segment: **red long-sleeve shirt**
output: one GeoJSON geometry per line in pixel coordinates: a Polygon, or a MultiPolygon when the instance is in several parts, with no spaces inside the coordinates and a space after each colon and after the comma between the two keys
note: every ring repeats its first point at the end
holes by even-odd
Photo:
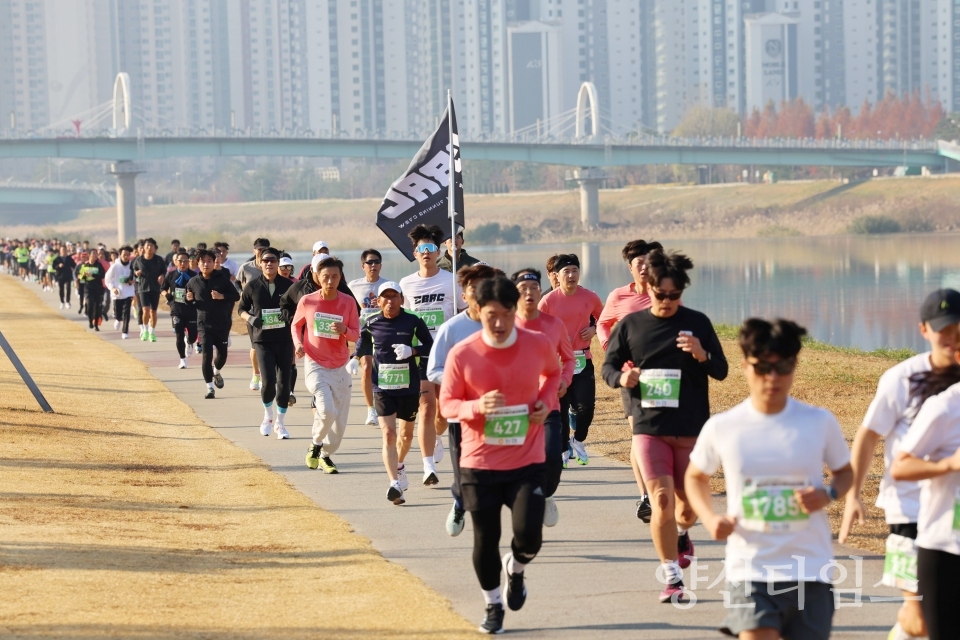
{"type": "MultiPolygon", "coordinates": [[[[548,339],[559,357],[562,367],[561,378],[568,386],[571,384],[576,362],[566,329],[561,321],[555,317],[541,312],[536,319],[526,320],[517,315],[515,323],[517,327],[540,333],[548,339]]],[[[551,411],[560,409],[559,397],[555,397],[549,404],[551,411]]]]}
{"type": "Polygon", "coordinates": [[[441,414],[462,424],[461,468],[493,470],[510,470],[545,462],[543,425],[531,422],[523,445],[509,446],[486,444],[484,438],[485,416],[478,411],[478,399],[487,392],[495,390],[505,394],[505,406],[526,405],[532,413],[537,402],[541,401],[549,407],[556,398],[561,375],[561,369],[556,349],[544,335],[517,327],[517,339],[513,345],[501,349],[488,346],[483,339],[483,330],[453,346],[447,357],[440,394],[441,414]]]}
{"type": "Polygon", "coordinates": [[[650,296],[645,293],[637,294],[636,289],[636,283],[632,283],[626,286],[614,289],[609,295],[597,323],[597,335],[603,349],[606,350],[614,325],[628,314],[643,310],[651,306],[650,296]]]}
{"type": "Polygon", "coordinates": [[[339,291],[335,300],[324,300],[322,290],[300,298],[291,326],[291,331],[295,349],[303,347],[306,356],[324,368],[336,368],[344,366],[350,357],[348,342],[356,342],[359,338],[359,317],[355,300],[339,291]],[[342,322],[347,328],[346,333],[333,338],[317,335],[315,324],[317,319],[342,322]],[[338,320],[320,314],[328,316],[339,316],[343,320],[338,320]]]}
{"type": "Polygon", "coordinates": [[[555,289],[543,297],[538,306],[539,310],[556,317],[561,320],[566,328],[573,351],[584,350],[587,358],[591,358],[590,349],[591,340],[583,340],[580,336],[580,332],[591,325],[590,318],[599,319],[603,309],[603,303],[595,292],[578,286],[573,295],[565,295],[561,289],[555,289]]]}

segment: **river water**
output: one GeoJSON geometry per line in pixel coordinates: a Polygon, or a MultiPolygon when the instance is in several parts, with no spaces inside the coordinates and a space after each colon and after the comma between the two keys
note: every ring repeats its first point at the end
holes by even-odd
{"type": "MultiPolygon", "coordinates": [[[[960,234],[913,234],[888,236],[848,236],[713,240],[661,240],[666,248],[686,252],[694,262],[690,288],[684,293],[684,304],[707,314],[714,322],[736,324],[751,316],[790,318],[806,326],[814,338],[834,344],[871,350],[880,347],[923,349],[925,344],[917,330],[919,305],[927,293],[939,287],[960,288],[960,234]]],[[[582,284],[605,298],[612,289],[630,282],[630,276],[619,254],[625,239],[607,243],[465,247],[470,254],[509,273],[529,265],[543,270],[547,258],[555,253],[577,253],[583,268],[582,284]]],[[[384,251],[383,276],[398,280],[416,269],[397,250],[384,251]]],[[[347,278],[361,277],[359,251],[345,251],[337,253],[345,261],[347,278]]],[[[292,255],[298,267],[309,259],[309,253],[296,252],[292,255]]]]}

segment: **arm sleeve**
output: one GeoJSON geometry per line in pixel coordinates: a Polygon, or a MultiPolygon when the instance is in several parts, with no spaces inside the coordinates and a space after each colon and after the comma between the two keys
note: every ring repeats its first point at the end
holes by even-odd
{"type": "Polygon", "coordinates": [[[373,355],[373,344],[372,335],[369,329],[369,324],[361,330],[359,339],[356,344],[355,355],[357,357],[368,356],[373,355]]]}
{"type": "Polygon", "coordinates": [[[596,293],[591,291],[592,296],[593,300],[593,308],[591,312],[591,318],[593,318],[595,322],[600,318],[603,312],[604,308],[603,302],[600,298],[596,293]]]}
{"type": "Polygon", "coordinates": [[[938,432],[943,431],[942,425],[948,417],[941,402],[936,396],[925,401],[906,434],[899,444],[898,450],[920,458],[926,458],[935,453],[939,445],[938,432]]]}
{"type": "Polygon", "coordinates": [[[224,292],[225,300],[232,302],[237,302],[240,298],[240,293],[231,281],[227,281],[229,286],[224,287],[224,292]]]}
{"type": "Polygon", "coordinates": [[[560,340],[558,346],[559,358],[562,365],[561,378],[569,386],[572,382],[576,364],[576,360],[569,337],[563,324],[558,322],[558,328],[560,335],[560,340]]]}
{"type": "Polygon", "coordinates": [[[472,422],[479,415],[476,410],[477,401],[465,399],[466,389],[465,378],[459,361],[457,357],[459,350],[453,350],[448,356],[444,373],[444,382],[441,386],[440,391],[441,415],[451,418],[455,416],[458,422],[472,422]]]}
{"type": "MultiPolygon", "coordinates": [[[[251,286],[246,287],[244,287],[243,291],[240,295],[239,303],[237,309],[238,316],[244,312],[251,313],[253,305],[251,286]]],[[[235,287],[231,287],[231,289],[235,289],[235,287]]]]}
{"type": "Polygon", "coordinates": [[[441,384],[443,378],[445,361],[449,350],[448,339],[449,333],[447,324],[442,324],[437,332],[437,335],[430,349],[431,355],[428,361],[427,378],[430,382],[437,384],[441,384]]]}
{"type": "Polygon", "coordinates": [[[414,332],[419,343],[416,348],[419,356],[429,358],[428,363],[434,359],[430,357],[434,341],[427,326],[421,318],[415,316],[416,320],[414,332]]]}
{"type": "Polygon", "coordinates": [[[633,360],[630,353],[625,329],[626,321],[622,321],[614,327],[606,352],[601,374],[605,382],[612,388],[619,388],[623,364],[629,360],[633,360]]]}
{"type": "Polygon", "coordinates": [[[609,295],[597,322],[597,335],[602,348],[606,350],[613,327],[616,322],[616,317],[614,307],[615,292],[611,292],[609,295]]]}
{"type": "Polygon", "coordinates": [[[709,376],[719,381],[723,380],[727,377],[729,370],[729,366],[724,354],[717,335],[711,323],[706,322],[705,335],[706,339],[701,341],[702,346],[710,355],[707,361],[700,364],[709,376]]]}
{"type": "Polygon", "coordinates": [[[118,286],[115,282],[116,276],[116,271],[117,271],[115,267],[116,263],[113,263],[107,271],[104,277],[105,285],[109,288],[118,288],[118,286]]]}
{"type": "Polygon", "coordinates": [[[302,346],[302,341],[301,337],[304,326],[306,322],[306,317],[304,309],[304,298],[302,298],[297,306],[294,316],[290,324],[291,333],[295,349],[302,346]]]}
{"type": "Polygon", "coordinates": [[[543,369],[541,373],[543,377],[541,381],[538,400],[549,406],[557,397],[562,373],[560,362],[553,350],[552,346],[547,338],[543,335],[542,340],[543,345],[542,349],[543,365],[543,369]]]}
{"type": "Polygon", "coordinates": [[[891,370],[880,377],[876,394],[869,406],[863,420],[862,425],[871,431],[881,436],[886,437],[893,431],[901,415],[900,404],[907,390],[906,385],[899,384],[898,376],[890,376],[891,370]]]}
{"type": "Polygon", "coordinates": [[[293,303],[291,295],[296,285],[296,283],[289,288],[281,297],[280,304],[284,321],[290,324],[296,312],[296,304],[293,303]]]}
{"type": "Polygon", "coordinates": [[[359,314],[355,299],[353,299],[351,294],[350,301],[355,304],[347,306],[347,311],[345,315],[345,323],[347,327],[347,331],[344,335],[348,342],[356,342],[359,338],[359,314]]]}
{"type": "Polygon", "coordinates": [[[716,424],[711,418],[705,424],[690,455],[690,462],[692,463],[705,474],[712,475],[718,470],[721,462],[714,443],[716,428],[716,424]]]}

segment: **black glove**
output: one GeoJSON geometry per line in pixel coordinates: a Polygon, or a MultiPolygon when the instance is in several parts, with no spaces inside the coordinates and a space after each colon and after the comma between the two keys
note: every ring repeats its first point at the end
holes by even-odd
{"type": "Polygon", "coordinates": [[[256,315],[248,314],[247,323],[252,327],[258,329],[262,327],[262,319],[260,315],[256,315]]]}

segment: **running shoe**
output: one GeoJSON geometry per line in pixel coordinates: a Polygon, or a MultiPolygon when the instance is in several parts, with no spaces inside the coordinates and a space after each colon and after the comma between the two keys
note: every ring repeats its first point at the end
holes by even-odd
{"type": "Polygon", "coordinates": [[[220,372],[216,372],[214,375],[214,383],[216,387],[221,389],[224,388],[224,380],[220,372]]]}
{"type": "Polygon", "coordinates": [[[554,498],[551,496],[546,498],[545,505],[544,520],[543,525],[551,528],[557,524],[559,517],[558,509],[554,498]]]}
{"type": "Polygon", "coordinates": [[[400,505],[406,502],[403,496],[403,492],[398,482],[394,480],[390,485],[387,492],[387,499],[391,501],[395,505],[400,505]]]}
{"type": "Polygon", "coordinates": [[[101,331],[100,330],[99,324],[95,325],[94,325],[93,329],[97,332],[101,331]]]}
{"type": "Polygon", "coordinates": [[[525,586],[523,573],[508,573],[508,561],[512,556],[512,552],[509,552],[502,557],[502,564],[505,577],[506,587],[505,597],[509,608],[513,611],[519,611],[523,606],[527,596],[527,591],[525,586]]]}
{"type": "Polygon", "coordinates": [[[296,397],[292,392],[289,396],[288,403],[288,407],[292,407],[292,406],[296,405],[297,399],[296,397]]]}
{"type": "Polygon", "coordinates": [[[201,346],[199,342],[198,342],[194,344],[195,352],[195,354],[199,355],[202,351],[201,346]]]}
{"type": "Polygon", "coordinates": [[[140,337],[141,341],[147,341],[148,339],[148,335],[146,331],[141,331],[140,337]]]}
{"type": "Polygon", "coordinates": [[[378,418],[377,414],[376,409],[372,407],[368,407],[367,415],[365,425],[376,426],[378,425],[378,418]]]}
{"type": "Polygon", "coordinates": [[[459,536],[463,530],[465,523],[465,512],[457,508],[456,504],[454,504],[446,520],[446,532],[452,537],[459,536]]]}
{"type": "Polygon", "coordinates": [[[122,333],[121,335],[121,339],[124,340],[130,339],[129,338],[129,334],[127,333],[122,333]]]}
{"type": "Polygon", "coordinates": [[[437,436],[435,445],[434,462],[438,464],[442,461],[444,454],[444,448],[442,438],[439,436],[437,436]]]}
{"type": "Polygon", "coordinates": [[[497,603],[487,605],[484,619],[479,627],[479,632],[487,634],[500,634],[504,631],[503,627],[504,609],[502,604],[497,603]]]}
{"type": "Polygon", "coordinates": [[[64,304],[65,303],[61,302],[59,308],[61,310],[65,309],[64,308],[64,304]]]}
{"type": "Polygon", "coordinates": [[[319,461],[322,449],[321,445],[312,444],[308,451],[305,461],[306,461],[306,466],[311,469],[317,469],[319,466],[319,461]]]}
{"type": "Polygon", "coordinates": [[[261,435],[265,436],[269,436],[273,429],[273,420],[269,418],[264,418],[262,422],[260,427],[260,431],[261,435]]]}
{"type": "Polygon", "coordinates": [[[398,481],[400,486],[403,491],[407,490],[409,485],[407,477],[405,471],[405,467],[401,465],[398,469],[398,481]]]}
{"type": "Polygon", "coordinates": [[[156,338],[155,333],[149,333],[149,341],[153,343],[157,342],[156,338]]]}
{"type": "Polygon", "coordinates": [[[423,481],[423,486],[429,486],[438,485],[439,481],[436,473],[431,471],[424,474],[423,481]]]}
{"type": "Polygon", "coordinates": [[[637,501],[636,506],[637,507],[636,512],[637,518],[646,524],[650,523],[652,515],[652,507],[649,500],[649,495],[644,494],[641,499],[637,501]]]}
{"type": "Polygon", "coordinates": [[[337,474],[338,470],[336,466],[332,460],[329,456],[322,456],[319,461],[319,465],[326,474],[337,474]]]}
{"type": "Polygon", "coordinates": [[[277,439],[281,440],[290,438],[289,432],[286,430],[285,425],[279,423],[275,426],[275,430],[277,434],[277,439]]]}
{"type": "Polygon", "coordinates": [[[72,303],[68,302],[66,304],[66,309],[70,309],[71,308],[71,304],[72,303]]]}
{"type": "Polygon", "coordinates": [[[120,324],[119,320],[114,320],[113,326],[115,330],[119,330],[120,326],[120,324]]]}
{"type": "Polygon", "coordinates": [[[681,569],[689,567],[695,554],[694,545],[690,537],[688,532],[678,536],[678,564],[681,569]]]}
{"type": "Polygon", "coordinates": [[[185,358],[181,358],[179,362],[178,368],[181,369],[185,369],[187,368],[187,364],[185,358]]]}
{"type": "Polygon", "coordinates": [[[682,579],[672,584],[666,585],[660,594],[659,599],[661,603],[669,603],[673,601],[680,603],[684,602],[684,587],[682,579]]]}
{"type": "Polygon", "coordinates": [[[253,375],[251,379],[249,387],[251,391],[256,391],[260,390],[261,386],[260,377],[259,375],[253,375]]]}
{"type": "Polygon", "coordinates": [[[215,392],[213,389],[209,389],[205,395],[205,399],[215,399],[215,392]]]}
{"type": "Polygon", "coordinates": [[[571,438],[570,443],[574,455],[578,464],[585,467],[589,462],[589,458],[587,452],[586,452],[584,443],[578,441],[574,438],[571,438]]]}
{"type": "Polygon", "coordinates": [[[568,466],[570,455],[570,451],[568,450],[569,451],[564,451],[562,454],[562,465],[564,469],[568,468],[568,466]]]}

